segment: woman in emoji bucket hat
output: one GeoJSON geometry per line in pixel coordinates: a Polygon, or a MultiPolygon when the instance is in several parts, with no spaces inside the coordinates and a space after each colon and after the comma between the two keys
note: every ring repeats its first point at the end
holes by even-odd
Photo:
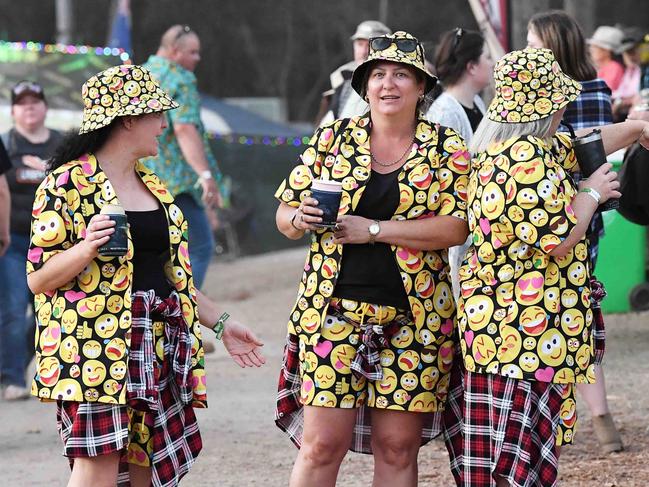
{"type": "Polygon", "coordinates": [[[444,406],[450,370],[456,346],[454,326],[455,307],[451,291],[447,247],[463,242],[467,235],[465,196],[469,159],[464,141],[455,131],[429,123],[420,111],[421,100],[437,81],[425,68],[423,46],[405,31],[370,39],[369,59],[354,70],[352,86],[370,105],[366,115],[337,121],[318,129],[296,166],[274,194],[281,201],[276,215],[278,229],[290,239],[298,239],[310,232],[311,243],[295,306],[291,310],[275,420],[300,449],[291,478],[291,487],[334,485],[341,460],[348,450],[375,454],[374,485],[416,485],[418,448],[440,432],[440,412],[444,406]],[[342,190],[336,226],[323,227],[318,201],[312,196],[312,186],[321,179],[342,190]]]}
{"type": "MultiPolygon", "coordinates": [[[[597,72],[589,55],[587,45],[581,28],[575,19],[563,11],[555,10],[535,14],[528,23],[528,46],[533,47],[543,47],[551,49],[564,72],[581,83],[582,90],[578,98],[567,106],[561,125],[571,126],[575,129],[595,127],[612,123],[614,118],[611,102],[611,91],[604,80],[597,77],[597,72]]],[[[583,399],[591,414],[591,422],[602,452],[607,453],[617,452],[623,449],[622,439],[617,429],[608,404],[604,370],[600,360],[604,352],[605,324],[600,304],[592,300],[592,304],[595,346],[595,384],[577,384],[576,388],[579,396],[583,399]]],[[[586,236],[590,245],[590,265],[591,273],[595,274],[599,250],[599,241],[605,235],[602,211],[598,210],[592,219],[586,236]]],[[[580,173],[573,173],[573,178],[577,183],[580,179],[580,173]]],[[[567,429],[562,420],[559,426],[561,430],[567,429]]],[[[591,281],[596,278],[592,274],[591,281]]]]}
{"type": "Polygon", "coordinates": [[[187,223],[164,184],[138,160],[157,154],[157,139],[166,125],[164,112],[178,106],[141,66],[125,65],[107,69],[89,79],[82,88],[84,108],[81,130],[66,137],[50,164],[48,174],[36,192],[32,215],[32,232],[27,264],[28,284],[34,294],[37,323],[37,369],[31,392],[42,400],[57,402],[57,424],[73,471],[68,485],[177,485],[194,462],[203,445],[193,408],[207,407],[204,363],[200,324],[213,328],[237,363],[258,366],[264,361],[258,351],[259,342],[246,327],[232,320],[224,324],[228,316],[194,287],[186,239],[187,223]],[[121,252],[105,253],[104,248],[120,230],[126,244],[121,252]],[[101,209],[127,216],[129,226],[118,227],[101,209]]]}
{"type": "MultiPolygon", "coordinates": [[[[468,189],[468,219],[473,245],[469,248],[460,272],[460,297],[458,305],[458,324],[462,357],[453,369],[444,423],[452,471],[458,486],[556,486],[559,446],[572,443],[576,415],[573,384],[593,382],[595,345],[592,330],[591,294],[588,243],[585,234],[591,218],[600,203],[620,196],[611,164],[605,164],[577,186],[568,173],[578,168],[570,136],[556,132],[567,104],[579,95],[580,85],[562,72],[550,49],[529,49],[507,53],[495,66],[495,97],[469,145],[474,155],[468,189]],[[570,427],[561,431],[557,427],[560,421],[570,427]]],[[[649,124],[627,122],[601,127],[606,152],[612,152],[637,139],[649,145],[649,124]]]]}

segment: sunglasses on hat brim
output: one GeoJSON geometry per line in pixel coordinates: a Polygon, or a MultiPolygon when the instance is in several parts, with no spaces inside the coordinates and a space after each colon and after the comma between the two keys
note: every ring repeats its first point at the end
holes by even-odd
{"type": "Polygon", "coordinates": [[[15,98],[27,92],[33,93],[39,95],[43,95],[43,88],[38,84],[34,82],[28,81],[22,81],[12,88],[12,93],[15,98]]]}
{"type": "Polygon", "coordinates": [[[388,48],[393,44],[401,51],[407,53],[416,51],[420,44],[416,39],[398,38],[393,38],[383,36],[369,39],[370,47],[373,51],[382,51],[388,48]]]}

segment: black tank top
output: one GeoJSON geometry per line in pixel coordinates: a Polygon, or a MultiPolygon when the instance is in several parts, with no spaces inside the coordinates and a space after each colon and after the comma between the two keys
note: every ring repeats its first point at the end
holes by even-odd
{"type": "MultiPolygon", "coordinates": [[[[369,244],[344,244],[340,274],[333,295],[337,297],[384,305],[389,305],[405,310],[410,309],[403,283],[396,261],[389,244],[377,242],[373,245],[369,244]]],[[[381,174],[373,171],[354,214],[375,220],[390,220],[399,205],[399,190],[397,179],[400,169],[387,174],[381,174]]]]}
{"type": "Polygon", "coordinates": [[[154,210],[146,211],[126,211],[132,240],[134,248],[133,264],[134,274],[132,291],[146,291],[153,289],[156,295],[162,298],[166,298],[173,288],[164,274],[164,265],[170,258],[170,247],[168,225],[163,207],[154,210]]]}

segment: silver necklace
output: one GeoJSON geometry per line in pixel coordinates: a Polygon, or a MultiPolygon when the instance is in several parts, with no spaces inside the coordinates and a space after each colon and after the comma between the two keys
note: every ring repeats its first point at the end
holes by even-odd
{"type": "Polygon", "coordinates": [[[374,155],[370,148],[370,155],[372,162],[380,166],[385,167],[389,167],[394,165],[400,162],[404,159],[411,149],[415,139],[414,135],[413,138],[411,142],[409,143],[404,152],[396,161],[388,163],[383,163],[377,160],[374,155]]]}

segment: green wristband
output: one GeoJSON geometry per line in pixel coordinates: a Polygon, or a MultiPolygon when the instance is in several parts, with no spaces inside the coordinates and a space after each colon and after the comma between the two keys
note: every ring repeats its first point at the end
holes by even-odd
{"type": "Polygon", "coordinates": [[[215,334],[216,338],[220,340],[222,337],[224,330],[226,320],[231,316],[226,312],[224,312],[217,321],[212,328],[215,334]]]}

